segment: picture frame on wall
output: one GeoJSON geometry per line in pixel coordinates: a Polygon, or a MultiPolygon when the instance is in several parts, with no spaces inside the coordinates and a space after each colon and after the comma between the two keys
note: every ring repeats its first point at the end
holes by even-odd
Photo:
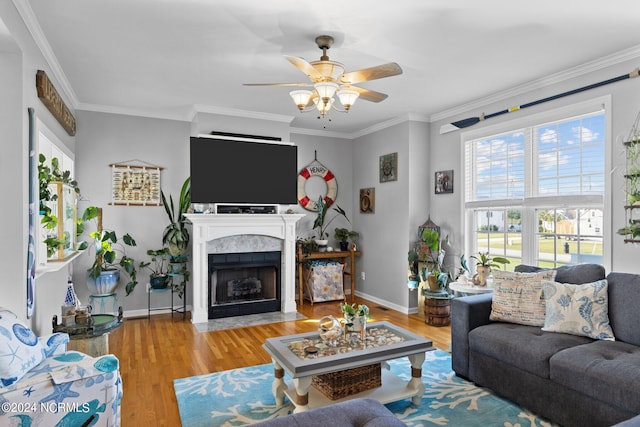
{"type": "Polygon", "coordinates": [[[360,201],[359,199],[360,211],[362,213],[375,213],[375,188],[364,188],[360,190],[360,201]]]}
{"type": "Polygon", "coordinates": [[[446,170],[444,171],[437,171],[435,174],[435,194],[449,194],[454,192],[453,170],[446,170]]]}
{"type": "Polygon", "coordinates": [[[379,161],[379,177],[380,183],[388,182],[397,180],[397,152],[380,156],[379,161]]]}

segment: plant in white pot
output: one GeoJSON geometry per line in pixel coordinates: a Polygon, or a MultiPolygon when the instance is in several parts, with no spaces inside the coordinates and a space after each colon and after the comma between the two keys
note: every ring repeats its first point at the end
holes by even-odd
{"type": "Polygon", "coordinates": [[[360,339],[364,341],[366,334],[366,323],[368,316],[369,318],[370,311],[367,305],[363,304],[359,304],[357,305],[354,303],[350,305],[346,303],[340,303],[340,310],[342,311],[345,325],[344,331],[345,333],[345,340],[349,331],[356,331],[360,333],[360,339]]]}
{"type": "Polygon", "coordinates": [[[337,217],[342,216],[350,223],[345,211],[340,206],[336,205],[333,210],[337,212],[332,218],[327,221],[327,214],[329,213],[329,209],[333,203],[331,200],[326,200],[321,196],[320,196],[317,203],[318,208],[316,217],[313,226],[313,230],[317,229],[317,233],[316,242],[321,252],[325,251],[328,243],[327,239],[329,235],[327,231],[328,227],[337,217]]]}
{"type": "Polygon", "coordinates": [[[472,281],[475,285],[482,286],[486,286],[487,279],[491,273],[491,267],[500,268],[511,261],[503,257],[491,257],[488,252],[479,252],[478,256],[469,256],[476,260],[476,274],[473,276],[472,281]]]}
{"type": "Polygon", "coordinates": [[[108,295],[114,293],[119,283],[120,275],[122,271],[130,278],[125,287],[128,296],[135,288],[138,283],[136,261],[127,255],[125,248],[137,246],[133,237],[128,234],[124,234],[121,241],[115,231],[102,229],[102,209],[90,205],[83,214],[83,221],[97,220],[97,228],[89,234],[93,242],[92,246],[94,250],[94,262],[88,270],[89,274],[87,282],[89,289],[93,295],[108,295]]]}

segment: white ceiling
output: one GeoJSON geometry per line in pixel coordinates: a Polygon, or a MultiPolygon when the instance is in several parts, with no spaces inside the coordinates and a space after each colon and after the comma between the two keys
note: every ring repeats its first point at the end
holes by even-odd
{"type": "Polygon", "coordinates": [[[548,0],[528,1],[506,0],[349,0],[267,0],[13,0],[31,8],[73,92],[72,101],[78,109],[124,112],[187,119],[195,108],[201,111],[229,111],[241,114],[275,114],[274,118],[293,117],[292,127],[352,133],[396,117],[417,114],[429,117],[460,105],[504,91],[622,51],[640,52],[640,3],[636,0],[548,0]],[[395,61],[405,70],[402,75],[359,84],[364,87],[390,95],[380,104],[359,100],[348,114],[330,112],[331,121],[317,119],[315,113],[300,114],[288,95],[290,87],[246,87],[243,83],[282,82],[307,82],[307,77],[284,59],[283,55],[300,56],[311,62],[322,55],[313,40],[320,34],[330,34],[337,40],[328,54],[331,59],[345,64],[347,72],[395,61]]]}

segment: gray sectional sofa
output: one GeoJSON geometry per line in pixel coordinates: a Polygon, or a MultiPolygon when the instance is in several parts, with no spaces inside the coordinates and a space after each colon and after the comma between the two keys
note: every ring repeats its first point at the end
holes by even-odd
{"type": "MultiPolygon", "coordinates": [[[[490,321],[492,294],[486,294],[457,298],[452,301],[452,367],[456,374],[481,386],[486,387],[536,413],[564,426],[609,426],[640,415],[640,274],[611,273],[606,277],[608,284],[608,310],[610,324],[615,336],[615,341],[596,340],[582,336],[542,331],[541,327],[490,321]]],[[[563,283],[584,284],[605,278],[604,267],[593,264],[559,267],[554,281],[563,283]]],[[[526,272],[539,271],[537,267],[518,266],[515,271],[526,272]]],[[[640,417],[632,421],[628,425],[640,424],[640,417]]]]}

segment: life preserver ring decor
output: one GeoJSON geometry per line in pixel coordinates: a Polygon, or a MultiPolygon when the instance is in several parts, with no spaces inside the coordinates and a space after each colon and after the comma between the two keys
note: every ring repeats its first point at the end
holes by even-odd
{"type": "Polygon", "coordinates": [[[310,211],[318,211],[317,200],[312,200],[306,195],[305,188],[307,180],[312,176],[318,176],[325,180],[327,188],[327,193],[324,197],[324,201],[330,201],[330,205],[335,202],[337,194],[337,182],[334,174],[327,168],[316,160],[303,169],[299,172],[297,190],[298,203],[306,209],[310,211]]]}

